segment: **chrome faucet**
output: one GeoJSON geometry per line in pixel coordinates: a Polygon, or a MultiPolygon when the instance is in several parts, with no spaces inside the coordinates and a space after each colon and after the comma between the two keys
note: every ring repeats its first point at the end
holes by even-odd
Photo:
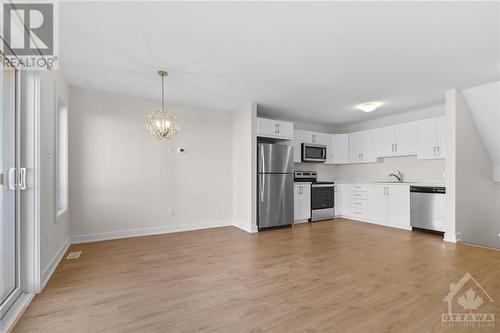
{"type": "Polygon", "coordinates": [[[401,172],[399,171],[401,170],[397,170],[397,174],[393,173],[392,173],[387,176],[391,177],[395,177],[396,178],[398,183],[404,182],[403,181],[403,176],[401,172]]]}

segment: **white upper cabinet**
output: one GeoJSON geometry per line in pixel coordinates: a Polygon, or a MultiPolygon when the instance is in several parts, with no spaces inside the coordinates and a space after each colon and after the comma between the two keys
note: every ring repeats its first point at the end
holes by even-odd
{"type": "Polygon", "coordinates": [[[293,129],[293,123],[261,118],[257,118],[257,136],[280,139],[293,140],[294,150],[294,163],[302,163],[302,144],[316,144],[326,146],[327,156],[326,164],[372,163],[377,161],[377,157],[385,157],[417,155],[419,159],[436,159],[447,158],[447,123],[445,117],[439,117],[385,127],[354,132],[347,134],[333,134],[293,129]]]}
{"type": "Polygon", "coordinates": [[[257,137],[264,137],[281,139],[292,140],[293,138],[293,123],[289,122],[275,120],[262,118],[257,118],[257,137]]]}
{"type": "Polygon", "coordinates": [[[394,130],[394,145],[395,155],[414,155],[417,153],[418,133],[418,122],[410,122],[406,123],[393,126],[394,130]]]}
{"type": "Polygon", "coordinates": [[[447,130],[445,117],[440,117],[438,118],[434,118],[422,120],[418,122],[418,146],[417,151],[418,159],[439,159],[447,157],[447,130]]]}
{"type": "Polygon", "coordinates": [[[437,127],[438,135],[437,133],[438,141],[438,158],[446,158],[447,156],[448,144],[448,129],[447,124],[446,117],[443,116],[436,119],[437,121],[437,127]]]}
{"type": "Polygon", "coordinates": [[[299,163],[301,162],[301,155],[302,143],[323,145],[327,146],[327,156],[330,156],[331,152],[331,135],[326,133],[308,131],[300,130],[294,130],[294,139],[293,137],[294,145],[294,162],[299,163]]]}
{"type": "Polygon", "coordinates": [[[329,152],[327,162],[325,163],[332,164],[345,164],[349,163],[349,134],[332,134],[331,137],[331,142],[330,146],[331,148],[329,152]]]}
{"type": "Polygon", "coordinates": [[[384,157],[385,156],[394,156],[415,155],[417,152],[418,122],[410,122],[397,125],[375,129],[375,134],[373,140],[376,152],[376,156],[384,157]]]}
{"type": "Polygon", "coordinates": [[[357,132],[349,133],[349,163],[365,163],[376,162],[376,154],[375,150],[374,139],[376,136],[376,130],[366,130],[357,132]]]}

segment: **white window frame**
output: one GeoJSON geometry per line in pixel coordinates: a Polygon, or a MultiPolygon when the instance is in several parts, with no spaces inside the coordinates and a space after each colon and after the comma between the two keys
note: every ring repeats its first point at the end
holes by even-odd
{"type": "Polygon", "coordinates": [[[68,104],[65,98],[61,95],[56,86],[55,102],[55,156],[55,200],[56,224],[67,220],[69,207],[69,178],[68,165],[69,155],[68,144],[69,136],[68,127],[69,113],[68,104]]]}

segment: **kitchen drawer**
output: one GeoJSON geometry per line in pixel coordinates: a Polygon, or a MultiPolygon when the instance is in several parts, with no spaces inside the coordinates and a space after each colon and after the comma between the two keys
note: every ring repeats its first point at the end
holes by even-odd
{"type": "Polygon", "coordinates": [[[360,192],[352,191],[351,194],[351,198],[356,199],[361,199],[365,200],[369,197],[368,196],[367,192],[360,192]]]}
{"type": "Polygon", "coordinates": [[[351,192],[367,192],[368,189],[366,185],[361,185],[355,184],[357,185],[351,185],[351,192]]]}
{"type": "Polygon", "coordinates": [[[351,205],[350,209],[353,216],[364,216],[367,214],[368,204],[366,200],[360,199],[352,199],[351,201],[351,205]]]}

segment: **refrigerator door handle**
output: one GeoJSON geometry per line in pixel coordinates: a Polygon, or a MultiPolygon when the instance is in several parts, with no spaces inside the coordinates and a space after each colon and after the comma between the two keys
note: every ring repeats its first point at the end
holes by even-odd
{"type": "Polygon", "coordinates": [[[259,193],[260,201],[263,202],[264,202],[264,188],[265,176],[264,174],[260,174],[261,179],[259,189],[259,193]]]}
{"type": "Polygon", "coordinates": [[[264,149],[261,148],[260,151],[260,156],[261,154],[260,161],[262,169],[263,170],[259,170],[259,172],[264,173],[265,173],[264,153],[264,149]]]}

